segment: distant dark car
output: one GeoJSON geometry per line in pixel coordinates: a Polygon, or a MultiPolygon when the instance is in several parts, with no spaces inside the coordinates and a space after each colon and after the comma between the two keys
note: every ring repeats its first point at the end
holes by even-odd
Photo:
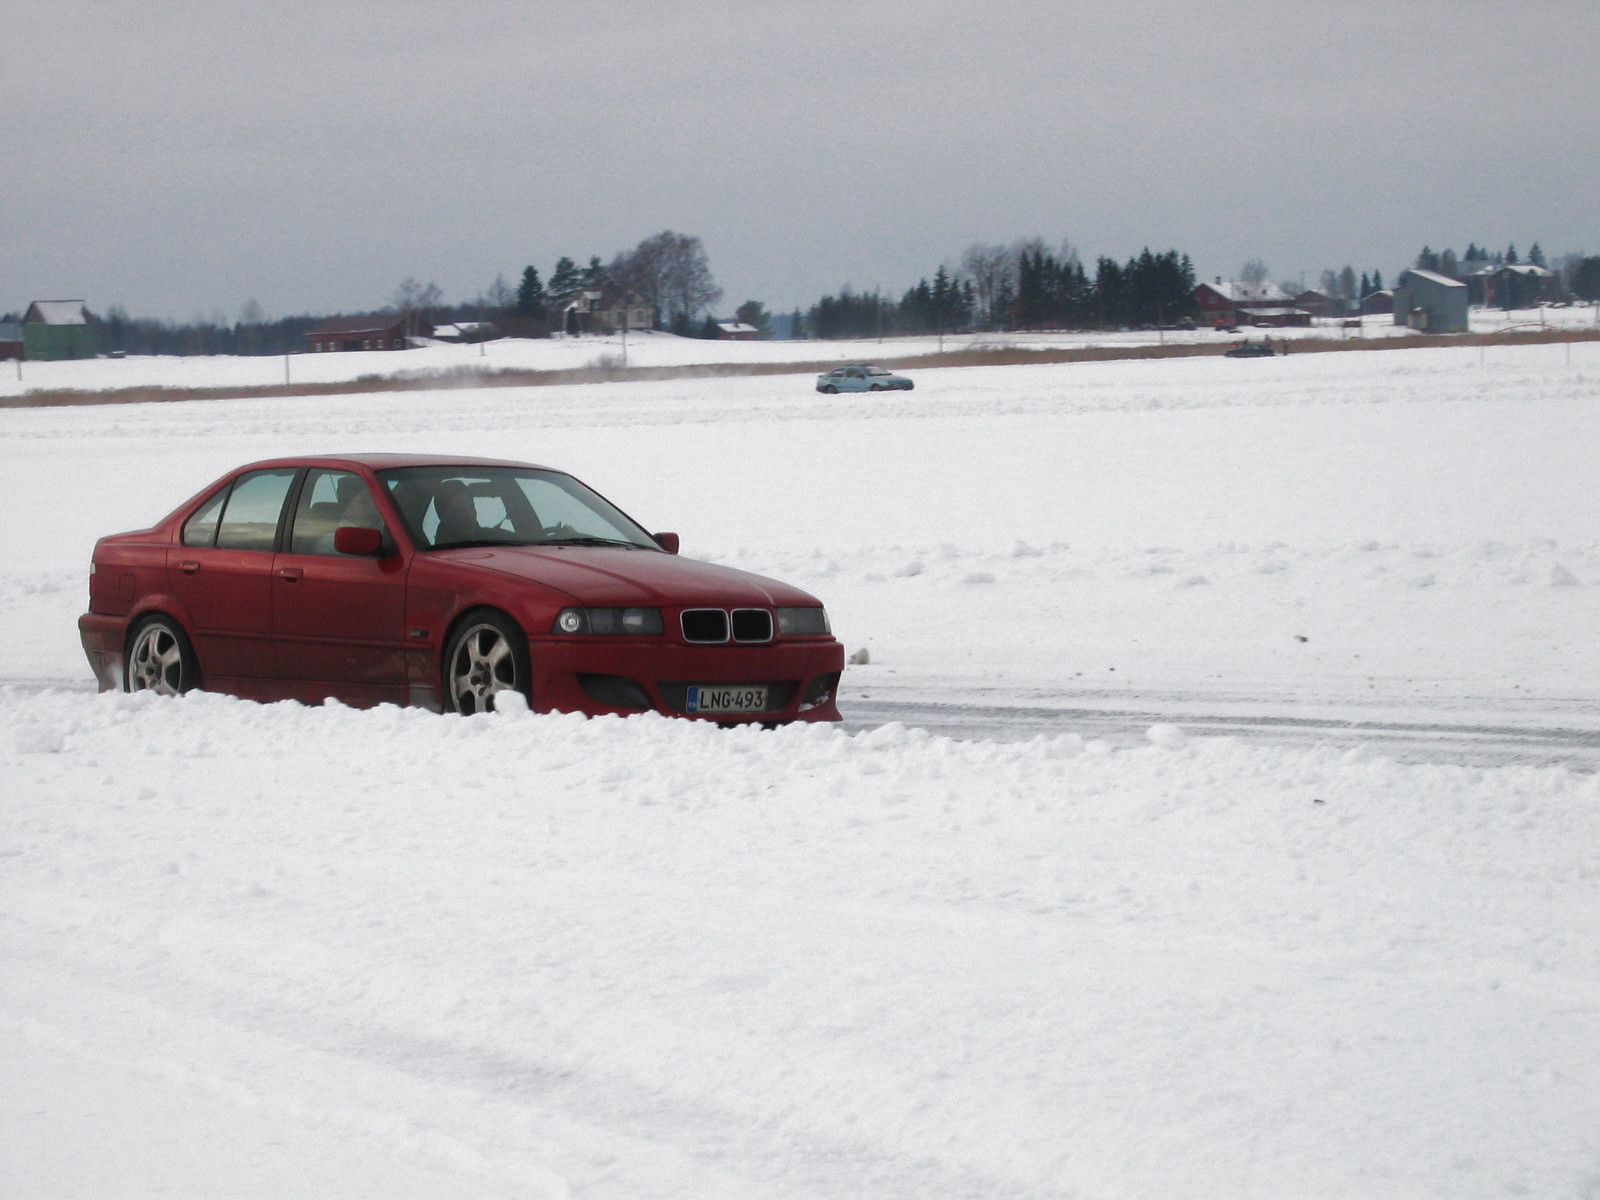
{"type": "Polygon", "coordinates": [[[868,364],[854,364],[837,368],[818,376],[816,387],[819,392],[830,394],[846,391],[912,390],[915,386],[910,379],[890,372],[881,367],[868,364]]]}
{"type": "Polygon", "coordinates": [[[1268,341],[1258,342],[1245,341],[1226,351],[1224,356],[1236,358],[1268,357],[1276,356],[1277,352],[1268,341]]]}
{"type": "Polygon", "coordinates": [[[796,588],[739,570],[679,557],[677,534],[652,534],[565,472],[514,462],[417,456],[363,455],[272,460],[244,466],[205,489],[151,529],[99,539],[91,566],[89,611],[78,620],[83,645],[101,688],[177,694],[199,687],[259,700],[341,701],[356,706],[390,702],[461,713],[487,712],[507,689],[521,693],[534,709],[614,715],[646,711],[727,722],[838,721],[835,695],[844,659],[820,601],[796,588]]]}

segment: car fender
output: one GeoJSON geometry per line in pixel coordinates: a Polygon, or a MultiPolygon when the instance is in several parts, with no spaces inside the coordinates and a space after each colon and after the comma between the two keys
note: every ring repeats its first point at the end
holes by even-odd
{"type": "Polygon", "coordinates": [[[511,575],[458,558],[440,561],[425,553],[412,558],[407,590],[408,675],[413,691],[420,686],[437,686],[441,656],[451,630],[466,612],[486,608],[502,611],[531,637],[547,633],[560,609],[576,602],[575,598],[557,588],[511,575]]]}

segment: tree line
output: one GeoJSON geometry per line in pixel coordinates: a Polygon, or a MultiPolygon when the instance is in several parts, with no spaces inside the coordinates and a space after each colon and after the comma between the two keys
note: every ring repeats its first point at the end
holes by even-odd
{"type": "Polygon", "coordinates": [[[942,265],[895,301],[878,292],[857,292],[847,285],[836,295],[826,295],[791,321],[811,337],[828,338],[986,330],[1153,328],[1172,325],[1196,315],[1195,274],[1191,259],[1175,249],[1156,254],[1147,248],[1123,264],[1109,257],[1098,257],[1092,278],[1070,242],[1053,251],[1037,237],[1008,246],[976,244],[966,250],[956,271],[942,265]]]}
{"type": "MultiPolygon", "coordinates": [[[[767,337],[780,325],[789,337],[839,338],[1042,329],[1150,328],[1174,325],[1196,316],[1194,267],[1188,254],[1145,250],[1123,262],[1101,255],[1091,273],[1070,241],[1052,248],[1038,237],[1007,244],[975,244],[897,296],[848,286],[778,320],[756,299],[739,304],[735,318],[767,337]]],[[[501,333],[535,337],[582,330],[568,324],[569,306],[584,291],[622,290],[638,295],[654,313],[654,328],[685,336],[716,337],[720,331],[710,311],[722,298],[700,237],[665,230],[606,260],[560,256],[546,278],[535,265],[524,266],[512,287],[501,273],[479,296],[447,304],[438,285],[409,278],[396,287],[385,310],[419,315],[433,324],[493,323],[501,333]]],[[[221,311],[181,323],[134,317],[115,305],[99,321],[102,351],[156,355],[278,355],[305,350],[307,331],[326,318],[306,314],[269,319],[252,299],[231,322],[221,311]]],[[[1524,262],[1552,270],[1562,296],[1600,302],[1600,256],[1567,255],[1548,265],[1537,241],[1523,257],[1514,244],[1498,252],[1471,243],[1463,254],[1423,246],[1414,266],[1465,281],[1477,291],[1470,302],[1484,303],[1479,270],[1524,262]]],[[[1385,288],[1381,271],[1357,273],[1349,266],[1321,272],[1320,290],[1352,305],[1385,288]]],[[[1266,282],[1266,264],[1252,259],[1240,275],[1248,282],[1266,282]]]]}

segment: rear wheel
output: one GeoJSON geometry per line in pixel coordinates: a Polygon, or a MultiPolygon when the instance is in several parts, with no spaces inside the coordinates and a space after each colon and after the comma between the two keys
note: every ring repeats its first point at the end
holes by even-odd
{"type": "Polygon", "coordinates": [[[449,642],[444,663],[444,681],[447,711],[468,714],[494,711],[496,693],[509,690],[530,696],[531,668],[525,637],[513,621],[499,613],[486,611],[472,614],[461,623],[449,642]]]}
{"type": "Polygon", "coordinates": [[[149,690],[161,695],[176,696],[191,690],[199,684],[198,662],[186,634],[176,622],[166,616],[154,615],[142,619],[132,631],[124,668],[124,688],[129,692],[149,690]]]}

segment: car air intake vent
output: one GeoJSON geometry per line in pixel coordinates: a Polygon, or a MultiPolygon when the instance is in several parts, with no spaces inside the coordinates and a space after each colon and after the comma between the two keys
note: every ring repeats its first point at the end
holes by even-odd
{"type": "Polygon", "coordinates": [[[737,642],[747,643],[770,642],[773,636],[773,622],[771,613],[764,609],[734,609],[731,615],[733,639],[737,642]]]}
{"type": "Polygon", "coordinates": [[[729,623],[727,611],[718,609],[691,609],[683,611],[681,618],[682,631],[685,641],[699,643],[723,643],[729,641],[729,623]]]}

